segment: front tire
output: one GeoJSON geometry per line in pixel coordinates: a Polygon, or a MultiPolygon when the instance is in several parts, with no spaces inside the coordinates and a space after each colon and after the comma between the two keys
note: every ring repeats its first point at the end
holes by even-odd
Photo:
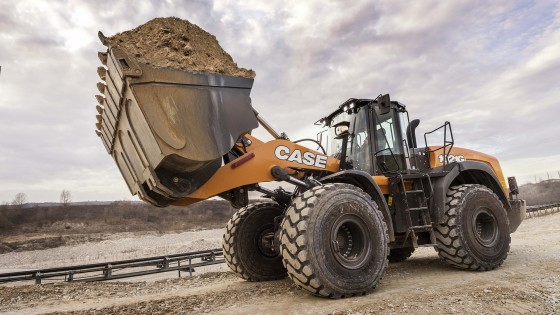
{"type": "Polygon", "coordinates": [[[387,229],[381,213],[369,195],[353,185],[335,183],[312,188],[296,198],[287,211],[282,223],[281,238],[281,252],[288,275],[298,286],[316,295],[332,298],[340,298],[364,294],[374,289],[381,279],[387,264],[388,246],[387,229]]]}
{"type": "Polygon", "coordinates": [[[274,248],[274,218],[282,215],[282,208],[276,203],[256,203],[240,209],[232,217],[228,223],[223,238],[222,246],[225,260],[231,270],[244,279],[251,281],[267,281],[280,279],[286,277],[286,271],[282,264],[281,258],[279,254],[274,248]]]}
{"type": "Polygon", "coordinates": [[[451,187],[448,191],[445,216],[446,222],[436,227],[435,231],[437,243],[436,249],[440,257],[448,264],[460,269],[485,271],[494,269],[500,266],[507,257],[511,240],[507,215],[502,203],[490,189],[481,185],[466,184],[451,187]]]}

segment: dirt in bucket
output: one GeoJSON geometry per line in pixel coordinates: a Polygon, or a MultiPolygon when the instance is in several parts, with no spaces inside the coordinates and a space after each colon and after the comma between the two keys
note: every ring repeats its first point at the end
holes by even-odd
{"type": "Polygon", "coordinates": [[[155,67],[172,68],[190,71],[197,71],[219,73],[248,78],[255,78],[255,71],[238,67],[235,61],[220,45],[215,36],[207,32],[198,26],[180,18],[172,17],[156,18],[131,30],[116,34],[108,39],[111,46],[118,46],[131,56],[136,58],[138,62],[155,67]]]}

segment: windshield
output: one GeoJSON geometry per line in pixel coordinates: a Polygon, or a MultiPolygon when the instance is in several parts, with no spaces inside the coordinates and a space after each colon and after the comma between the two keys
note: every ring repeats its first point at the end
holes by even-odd
{"type": "MultiPolygon", "coordinates": [[[[372,166],[371,159],[372,153],[370,144],[371,143],[368,125],[369,121],[368,112],[369,107],[361,107],[356,114],[351,114],[343,113],[333,118],[332,126],[343,121],[351,123],[349,129],[352,133],[349,139],[347,151],[348,161],[350,161],[353,169],[362,170],[372,174],[371,164],[372,166]]],[[[341,150],[342,143],[343,143],[342,139],[335,139],[334,127],[329,129],[330,134],[329,138],[332,139],[332,143],[328,144],[327,143],[329,154],[338,158],[341,150]]]]}

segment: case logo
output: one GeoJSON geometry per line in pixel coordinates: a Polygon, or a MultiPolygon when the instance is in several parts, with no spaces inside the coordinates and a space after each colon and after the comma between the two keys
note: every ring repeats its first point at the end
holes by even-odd
{"type": "Polygon", "coordinates": [[[297,162],[297,163],[309,166],[314,166],[320,168],[326,168],[326,164],[328,157],[323,155],[316,154],[312,152],[306,152],[302,153],[301,151],[297,149],[291,152],[289,147],[281,145],[275,149],[275,155],[278,159],[282,160],[286,160],[290,162],[297,162]]]}

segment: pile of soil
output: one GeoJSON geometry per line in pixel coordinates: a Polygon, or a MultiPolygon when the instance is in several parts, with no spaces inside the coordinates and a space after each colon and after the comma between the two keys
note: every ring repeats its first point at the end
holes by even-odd
{"type": "Polygon", "coordinates": [[[190,71],[198,71],[218,73],[249,78],[255,78],[255,71],[238,67],[233,59],[219,44],[215,36],[207,32],[198,26],[180,18],[169,17],[167,18],[156,18],[134,29],[116,34],[108,39],[110,46],[118,46],[131,56],[135,57],[138,62],[156,67],[172,68],[190,71]]]}

